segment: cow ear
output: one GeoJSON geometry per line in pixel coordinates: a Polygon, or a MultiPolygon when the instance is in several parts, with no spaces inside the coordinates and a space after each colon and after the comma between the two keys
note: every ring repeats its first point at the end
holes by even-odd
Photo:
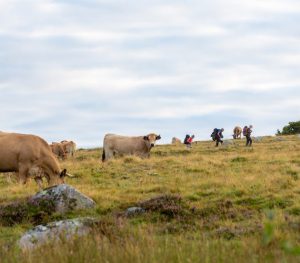
{"type": "Polygon", "coordinates": [[[67,170],[66,169],[62,169],[64,170],[60,173],[60,178],[64,178],[66,175],[67,170]]]}
{"type": "Polygon", "coordinates": [[[145,140],[149,140],[148,136],[144,136],[143,139],[145,140]]]}
{"type": "Polygon", "coordinates": [[[161,136],[159,134],[157,137],[156,135],[156,140],[160,140],[161,138],[161,136]]]}

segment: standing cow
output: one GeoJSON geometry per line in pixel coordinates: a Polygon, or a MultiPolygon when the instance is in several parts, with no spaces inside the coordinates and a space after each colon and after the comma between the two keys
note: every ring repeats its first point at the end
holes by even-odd
{"type": "Polygon", "coordinates": [[[30,135],[15,133],[0,133],[0,172],[16,172],[24,185],[29,177],[33,177],[41,189],[42,187],[42,177],[45,177],[49,185],[52,185],[56,183],[64,183],[64,178],[67,174],[65,169],[62,171],[57,160],[46,141],[39,137],[34,135],[30,135]]]}
{"type": "Polygon", "coordinates": [[[110,160],[114,155],[135,155],[139,156],[143,158],[150,156],[150,150],[154,147],[157,140],[161,139],[161,136],[152,133],[145,136],[131,137],[112,134],[105,135],[103,144],[103,148],[102,161],[110,160]]]}
{"type": "Polygon", "coordinates": [[[172,138],[172,144],[174,145],[183,143],[181,141],[181,140],[175,137],[172,138]]]}
{"type": "Polygon", "coordinates": [[[52,151],[58,159],[60,159],[65,160],[67,156],[67,155],[62,144],[61,143],[53,142],[52,143],[50,146],[50,147],[52,151]]]}
{"type": "Polygon", "coordinates": [[[68,157],[74,157],[74,155],[76,151],[76,146],[75,142],[71,141],[63,140],[65,141],[61,141],[61,145],[62,145],[64,151],[68,157]]]}
{"type": "Polygon", "coordinates": [[[233,131],[233,139],[241,139],[242,132],[242,128],[238,126],[236,126],[233,131]]]}

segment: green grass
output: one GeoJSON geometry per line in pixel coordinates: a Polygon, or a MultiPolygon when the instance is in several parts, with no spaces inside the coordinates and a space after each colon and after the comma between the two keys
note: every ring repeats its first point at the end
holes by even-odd
{"type": "MultiPolygon", "coordinates": [[[[271,137],[266,137],[260,142],[254,143],[252,148],[245,148],[243,140],[238,140],[231,146],[215,148],[213,142],[201,142],[193,145],[192,149],[188,150],[182,145],[167,145],[154,147],[150,159],[142,159],[133,156],[129,156],[104,163],[100,163],[101,149],[86,150],[82,149],[78,151],[75,158],[62,162],[61,166],[68,169],[77,178],[67,179],[68,183],[95,200],[97,204],[96,209],[86,212],[70,213],[66,215],[48,215],[41,218],[42,222],[87,215],[99,218],[101,223],[95,227],[94,233],[88,237],[43,247],[31,252],[23,252],[18,249],[16,242],[22,233],[37,223],[29,217],[9,226],[2,223],[0,230],[0,262],[300,262],[300,183],[298,179],[300,172],[300,140],[293,136],[286,136],[284,141],[277,141],[271,137]],[[121,214],[128,207],[141,204],[144,200],[162,195],[162,201],[152,204],[147,213],[128,218],[121,214]]],[[[39,190],[33,181],[24,187],[14,182],[8,182],[3,175],[0,179],[0,204],[4,205],[27,197],[39,190]]]]}

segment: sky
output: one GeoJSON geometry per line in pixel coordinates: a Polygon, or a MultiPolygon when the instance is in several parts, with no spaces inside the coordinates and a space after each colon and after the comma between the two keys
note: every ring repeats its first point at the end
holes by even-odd
{"type": "Polygon", "coordinates": [[[170,143],[173,136],[182,138],[187,134],[195,134],[197,140],[208,140],[213,128],[225,128],[225,137],[230,137],[235,126],[254,125],[254,136],[274,135],[277,129],[300,118],[300,0],[180,0],[151,1],[142,0],[0,0],[0,130],[40,135],[49,142],[67,139],[75,141],[79,147],[101,147],[105,133],[115,133],[125,135],[145,135],[152,132],[162,135],[161,143],[170,143]]]}

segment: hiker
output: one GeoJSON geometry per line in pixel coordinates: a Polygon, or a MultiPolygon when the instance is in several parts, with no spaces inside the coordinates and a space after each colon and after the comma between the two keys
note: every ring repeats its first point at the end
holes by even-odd
{"type": "Polygon", "coordinates": [[[184,140],[184,144],[185,144],[187,148],[191,148],[191,144],[195,136],[193,135],[191,136],[187,134],[184,140]]]}
{"type": "Polygon", "coordinates": [[[246,138],[246,146],[250,146],[248,147],[252,146],[252,140],[251,135],[253,126],[251,124],[248,129],[247,127],[246,136],[245,134],[246,138]]]}
{"type": "Polygon", "coordinates": [[[215,140],[213,141],[216,141],[216,146],[217,148],[220,142],[222,144],[223,142],[222,137],[223,139],[223,134],[222,134],[224,130],[224,128],[220,128],[222,129],[218,129],[215,135],[215,140]]]}
{"type": "Polygon", "coordinates": [[[195,136],[193,135],[189,137],[186,142],[188,142],[186,144],[187,148],[192,148],[192,146],[191,145],[193,140],[195,136]]]}

